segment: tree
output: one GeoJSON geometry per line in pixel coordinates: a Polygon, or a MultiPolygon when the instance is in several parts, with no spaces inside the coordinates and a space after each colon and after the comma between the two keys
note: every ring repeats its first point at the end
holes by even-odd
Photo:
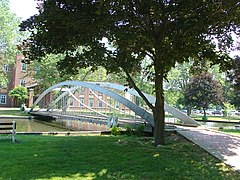
{"type": "Polygon", "coordinates": [[[0,85],[5,87],[6,86],[8,81],[6,73],[2,67],[5,65],[8,65],[14,63],[15,58],[17,50],[16,45],[18,41],[19,43],[19,27],[18,27],[20,22],[18,18],[12,13],[10,11],[9,5],[9,1],[7,0],[1,0],[0,5],[0,85]]]}
{"type": "Polygon", "coordinates": [[[234,105],[233,105],[229,103],[224,103],[224,111],[223,112],[224,116],[229,116],[230,114],[229,115],[230,111],[235,109],[234,105]]]}
{"type": "Polygon", "coordinates": [[[62,57],[63,56],[59,54],[57,55],[50,54],[43,58],[41,62],[37,61],[34,62],[28,66],[28,73],[25,75],[28,76],[33,77],[35,81],[38,85],[38,90],[41,91],[42,91],[59,82],[67,80],[72,78],[71,74],[67,74],[61,75],[60,74],[57,68],[57,63],[62,57]]]}
{"type": "Polygon", "coordinates": [[[78,72],[79,68],[102,66],[106,68],[108,72],[124,72],[129,85],[134,88],[144,100],[152,111],[154,116],[154,145],[164,144],[164,129],[165,125],[164,100],[164,93],[163,82],[171,68],[175,66],[176,62],[181,63],[185,61],[189,61],[189,57],[194,57],[196,61],[204,61],[206,58],[211,59],[212,63],[219,63],[224,67],[227,63],[229,57],[227,53],[232,44],[230,32],[235,31],[239,23],[239,3],[235,0],[230,0],[219,3],[215,3],[215,1],[203,0],[198,1],[192,0],[187,1],[177,0],[121,0],[117,1],[111,0],[81,0],[77,1],[71,0],[43,0],[40,9],[40,14],[32,17],[25,21],[21,25],[21,30],[31,32],[31,36],[22,44],[25,49],[25,55],[30,61],[40,59],[47,54],[54,53],[54,54],[61,53],[65,54],[65,58],[60,63],[61,72],[78,72]],[[153,70],[153,73],[148,74],[147,78],[153,82],[155,91],[156,101],[154,105],[149,102],[135,82],[134,77],[137,72],[153,70]],[[149,60],[149,64],[145,67],[141,66],[143,61],[147,56],[149,60]],[[79,47],[83,47],[83,51],[79,51],[79,47]]]}
{"type": "Polygon", "coordinates": [[[233,65],[231,69],[227,72],[228,77],[232,85],[231,91],[232,93],[231,103],[235,105],[236,107],[240,108],[240,56],[235,56],[235,58],[234,58],[232,63],[233,65]]]}
{"type": "Polygon", "coordinates": [[[70,80],[92,81],[112,81],[116,80],[116,79],[113,74],[112,74],[108,76],[107,77],[105,68],[101,67],[99,67],[94,71],[90,68],[83,69],[79,69],[77,74],[72,75],[74,74],[68,73],[62,74],[60,73],[58,67],[57,69],[58,63],[63,57],[63,55],[59,54],[58,55],[50,54],[45,57],[40,61],[42,62],[36,61],[35,61],[28,66],[28,73],[25,75],[28,76],[33,77],[35,81],[38,85],[38,90],[42,91],[48,88],[53,85],[63,81],[70,80]]]}
{"type": "Polygon", "coordinates": [[[28,97],[28,91],[26,87],[20,86],[18,86],[16,87],[9,92],[9,96],[10,96],[17,99],[17,101],[23,105],[25,101],[28,97]]]}
{"type": "Polygon", "coordinates": [[[169,72],[167,77],[167,81],[165,81],[164,86],[166,90],[175,90],[173,91],[181,90],[185,89],[186,86],[192,76],[192,74],[190,72],[191,66],[193,65],[192,62],[194,61],[190,61],[190,62],[179,64],[177,63],[174,68],[172,68],[169,72]]]}
{"type": "Polygon", "coordinates": [[[181,109],[182,107],[183,109],[183,104],[181,103],[180,102],[183,96],[183,92],[192,75],[191,76],[190,70],[192,65],[192,61],[191,61],[187,63],[178,64],[178,62],[175,67],[170,70],[167,77],[167,80],[164,81],[164,85],[165,93],[164,91],[165,99],[165,100],[169,105],[174,106],[181,109]]]}
{"type": "Polygon", "coordinates": [[[221,105],[223,104],[223,100],[221,84],[220,85],[219,81],[213,79],[213,75],[207,72],[204,72],[192,78],[187,86],[184,94],[185,100],[186,105],[190,105],[191,107],[202,108],[204,112],[204,117],[206,117],[206,109],[208,109],[209,105],[212,104],[217,105],[221,105]]]}

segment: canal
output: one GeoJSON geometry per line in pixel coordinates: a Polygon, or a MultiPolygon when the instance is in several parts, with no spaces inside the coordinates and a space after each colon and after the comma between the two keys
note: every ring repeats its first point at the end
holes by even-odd
{"type": "MultiPolygon", "coordinates": [[[[64,132],[72,130],[81,131],[97,131],[95,130],[102,131],[106,131],[107,129],[108,128],[95,124],[88,123],[75,120],[57,120],[50,122],[37,120],[35,119],[18,119],[10,118],[2,119],[1,117],[0,122],[10,122],[15,121],[17,125],[16,132],[64,132]]],[[[218,130],[219,128],[230,129],[235,129],[235,127],[236,123],[230,123],[210,122],[200,122],[202,126],[207,128],[212,129],[218,130]]]]}
{"type": "Polygon", "coordinates": [[[20,118],[22,119],[10,118],[4,118],[0,117],[0,122],[10,122],[15,121],[16,123],[16,132],[36,133],[47,132],[57,132],[82,131],[106,131],[110,129],[104,124],[98,124],[95,122],[90,121],[90,122],[71,119],[64,119],[58,118],[54,120],[46,120],[28,119],[20,118]]]}
{"type": "Polygon", "coordinates": [[[16,132],[49,132],[56,131],[61,132],[68,131],[68,129],[63,126],[59,125],[55,123],[41,121],[33,119],[16,119],[12,118],[14,119],[1,119],[0,121],[3,122],[10,122],[15,121],[17,126],[16,128],[16,132]]]}

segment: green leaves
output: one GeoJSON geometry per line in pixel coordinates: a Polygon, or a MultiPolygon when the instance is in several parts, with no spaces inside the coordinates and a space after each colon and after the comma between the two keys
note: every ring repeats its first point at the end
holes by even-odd
{"type": "Polygon", "coordinates": [[[187,106],[191,106],[193,107],[207,109],[210,104],[221,105],[222,105],[223,101],[223,97],[221,84],[216,80],[214,80],[212,74],[211,74],[207,72],[204,72],[192,78],[188,84],[184,93],[185,99],[185,103],[187,106]]]}
{"type": "MultiPolygon", "coordinates": [[[[239,25],[239,18],[235,18],[239,15],[239,3],[235,0],[224,1],[220,6],[212,1],[180,0],[150,0],[146,1],[128,0],[111,1],[80,0],[76,1],[72,0],[45,0],[42,5],[43,9],[39,15],[27,20],[21,24],[22,30],[26,30],[32,32],[30,37],[26,41],[26,54],[32,61],[40,59],[50,53],[56,54],[61,53],[65,55],[64,59],[59,63],[62,71],[69,73],[76,73],[79,68],[93,67],[102,66],[106,68],[108,72],[118,72],[122,71],[132,76],[142,71],[142,62],[147,56],[149,59],[149,65],[148,69],[154,70],[149,77],[154,82],[155,88],[156,102],[155,106],[160,107],[158,111],[160,114],[156,115],[156,121],[164,122],[163,97],[163,80],[171,69],[177,62],[182,63],[194,57],[195,61],[200,62],[208,59],[214,64],[220,64],[228,67],[229,56],[228,55],[228,49],[232,46],[232,42],[229,38],[229,33],[236,30],[239,25]],[[107,43],[112,45],[112,48],[102,43],[103,38],[107,39],[107,43]],[[80,53],[78,53],[79,46],[88,49],[80,53]],[[214,38],[219,41],[215,44],[214,38]]],[[[128,81],[134,79],[128,77],[128,81]]],[[[133,86],[134,82],[128,82],[133,86]]]]}
{"type": "Polygon", "coordinates": [[[1,0],[0,5],[0,86],[6,86],[8,80],[7,79],[7,74],[6,72],[2,70],[3,65],[8,65],[14,63],[15,58],[17,50],[16,46],[20,39],[20,36],[18,30],[19,20],[15,15],[10,12],[9,4],[9,0],[1,0]]]}
{"type": "Polygon", "coordinates": [[[12,89],[9,93],[9,96],[16,98],[18,102],[23,103],[24,103],[25,99],[29,98],[28,97],[28,91],[26,87],[20,86],[15,87],[13,90],[12,89]]]}
{"type": "Polygon", "coordinates": [[[215,63],[220,63],[224,59],[219,55],[227,51],[223,49],[216,54],[214,42],[210,40],[212,35],[218,38],[222,47],[230,47],[231,43],[229,39],[228,33],[237,26],[239,22],[229,24],[229,21],[236,20],[238,4],[233,0],[223,3],[220,10],[218,5],[208,1],[160,1],[152,0],[147,2],[122,0],[117,2],[111,1],[88,1],[84,0],[80,1],[48,0],[43,3],[43,10],[39,15],[27,20],[21,24],[22,30],[27,30],[33,32],[27,42],[29,49],[28,54],[31,60],[41,57],[51,53],[66,53],[66,61],[71,61],[71,65],[62,61],[64,67],[75,69],[75,66],[79,67],[96,66],[101,65],[112,71],[119,71],[119,67],[132,71],[139,71],[138,66],[144,57],[148,56],[153,61],[152,65],[161,67],[164,73],[167,73],[176,62],[182,63],[188,57],[196,57],[201,55],[201,58],[210,58],[215,63]],[[110,43],[113,43],[115,50],[110,51],[100,43],[103,37],[107,38],[110,43]],[[90,50],[80,54],[76,53],[77,49],[82,46],[90,48],[90,50]],[[225,13],[231,10],[231,14],[225,13]],[[83,63],[84,60],[89,63],[83,63]]]}

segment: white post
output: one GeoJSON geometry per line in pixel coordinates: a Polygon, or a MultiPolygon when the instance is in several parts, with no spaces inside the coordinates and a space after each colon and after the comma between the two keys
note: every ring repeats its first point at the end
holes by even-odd
{"type": "Polygon", "coordinates": [[[11,136],[12,142],[15,142],[15,136],[16,122],[14,121],[11,123],[13,123],[12,126],[11,134],[12,132],[11,136]]]}

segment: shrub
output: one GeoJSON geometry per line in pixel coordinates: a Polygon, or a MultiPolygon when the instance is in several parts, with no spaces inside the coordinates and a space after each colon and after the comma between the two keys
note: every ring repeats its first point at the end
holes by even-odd
{"type": "Polygon", "coordinates": [[[121,134],[121,129],[119,127],[115,126],[114,125],[111,129],[111,134],[116,136],[121,134]]]}
{"type": "Polygon", "coordinates": [[[137,136],[142,136],[144,132],[145,126],[144,124],[141,124],[137,126],[135,132],[137,136]]]}
{"type": "Polygon", "coordinates": [[[203,116],[202,119],[204,121],[208,120],[207,116],[203,116]]]}
{"type": "Polygon", "coordinates": [[[130,136],[131,134],[132,136],[133,131],[132,127],[129,125],[127,125],[125,126],[126,134],[130,136]]]}
{"type": "Polygon", "coordinates": [[[16,87],[9,92],[9,96],[14,98],[19,102],[17,103],[21,103],[21,105],[25,103],[24,102],[28,97],[28,91],[26,87],[20,86],[18,86],[16,87]]]}

